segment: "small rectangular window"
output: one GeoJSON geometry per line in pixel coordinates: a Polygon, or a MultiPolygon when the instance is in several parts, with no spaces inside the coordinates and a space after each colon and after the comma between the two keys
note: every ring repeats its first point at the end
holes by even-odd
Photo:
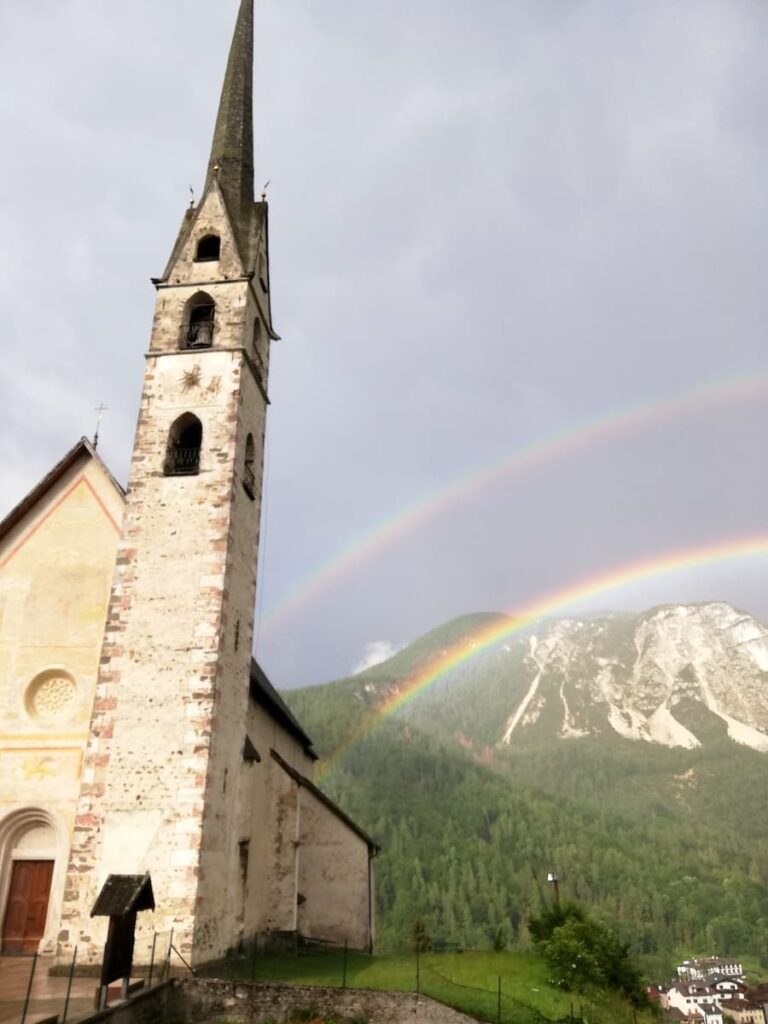
{"type": "Polygon", "coordinates": [[[244,888],[247,883],[248,871],[250,840],[241,840],[238,844],[238,851],[240,875],[241,884],[244,888]]]}

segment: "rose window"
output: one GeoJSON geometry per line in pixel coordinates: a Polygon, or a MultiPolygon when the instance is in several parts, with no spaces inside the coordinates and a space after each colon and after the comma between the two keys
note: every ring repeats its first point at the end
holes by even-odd
{"type": "Polygon", "coordinates": [[[61,670],[51,670],[38,675],[28,687],[25,697],[26,711],[34,718],[59,721],[71,718],[77,703],[77,687],[73,677],[61,670]]]}

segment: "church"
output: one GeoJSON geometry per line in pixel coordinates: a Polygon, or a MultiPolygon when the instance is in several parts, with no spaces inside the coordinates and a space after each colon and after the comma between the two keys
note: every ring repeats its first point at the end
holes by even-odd
{"type": "Polygon", "coordinates": [[[202,196],[185,214],[163,276],[152,280],[157,292],[128,485],[121,488],[90,442],[81,438],[0,524],[0,953],[54,953],[59,963],[97,964],[102,955],[107,923],[90,912],[109,874],[150,875],[157,908],[140,916],[139,957],[155,933],[173,934],[174,946],[193,966],[218,959],[245,942],[308,938],[369,950],[373,942],[373,860],[378,847],[311,779],[316,758],[311,741],[255,661],[252,651],[270,349],[277,339],[271,314],[267,204],[254,196],[253,107],[253,0],[241,0],[202,196]]]}

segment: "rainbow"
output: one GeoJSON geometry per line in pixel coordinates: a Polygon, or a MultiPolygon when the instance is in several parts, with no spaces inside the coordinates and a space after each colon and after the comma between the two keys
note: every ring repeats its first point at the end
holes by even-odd
{"type": "Polygon", "coordinates": [[[557,613],[594,597],[649,579],[716,563],[768,555],[768,534],[716,541],[708,545],[689,548],[659,555],[610,569],[598,575],[567,586],[535,600],[524,608],[513,612],[473,632],[433,659],[401,683],[396,692],[384,699],[364,716],[350,735],[322,764],[316,774],[317,781],[322,782],[347,754],[375,728],[378,723],[390,717],[453,670],[477,657],[492,646],[518,633],[542,618],[557,613]]]}
{"type": "Polygon", "coordinates": [[[768,394],[768,373],[703,385],[584,421],[536,442],[457,479],[437,491],[423,497],[376,523],[314,568],[265,614],[260,635],[266,636],[274,632],[308,603],[375,556],[454,506],[472,498],[511,474],[520,473],[618,435],[674,418],[737,402],[746,402],[768,394]]]}

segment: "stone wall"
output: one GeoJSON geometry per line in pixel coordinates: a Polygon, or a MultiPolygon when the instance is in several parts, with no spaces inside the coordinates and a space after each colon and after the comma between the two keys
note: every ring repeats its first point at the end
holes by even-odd
{"type": "Polygon", "coordinates": [[[237,983],[196,979],[183,981],[176,990],[173,1016],[175,1024],[260,1024],[289,1021],[293,1013],[311,1009],[320,1015],[365,1021],[369,1024],[474,1024],[472,1019],[427,997],[407,993],[301,986],[237,983]]]}
{"type": "Polygon", "coordinates": [[[78,1024],[174,1024],[177,1019],[176,1002],[178,995],[176,988],[177,982],[168,981],[150,989],[140,991],[128,1000],[99,1011],[95,1011],[87,1017],[78,1016],[78,1024]]]}
{"type": "Polygon", "coordinates": [[[351,948],[365,950],[371,948],[373,940],[372,917],[373,897],[369,867],[369,851],[367,842],[308,788],[303,786],[299,791],[300,809],[300,831],[298,851],[298,930],[304,936],[324,940],[342,947],[346,941],[351,948]]]}
{"type": "Polygon", "coordinates": [[[274,749],[299,772],[311,774],[313,763],[300,743],[260,705],[252,700],[248,710],[247,733],[261,757],[260,763],[244,763],[241,768],[241,785],[243,796],[239,837],[249,842],[247,873],[244,884],[245,904],[243,934],[246,939],[274,931],[292,931],[295,927],[296,889],[296,845],[295,801],[285,774],[269,754],[274,749]]]}
{"type": "Polygon", "coordinates": [[[255,983],[241,983],[187,978],[168,982],[138,993],[128,1001],[79,1019],[79,1024],[268,1024],[285,1024],[297,1013],[305,1015],[309,1010],[317,1015],[369,1024],[476,1024],[473,1019],[427,997],[408,993],[255,983]]]}

